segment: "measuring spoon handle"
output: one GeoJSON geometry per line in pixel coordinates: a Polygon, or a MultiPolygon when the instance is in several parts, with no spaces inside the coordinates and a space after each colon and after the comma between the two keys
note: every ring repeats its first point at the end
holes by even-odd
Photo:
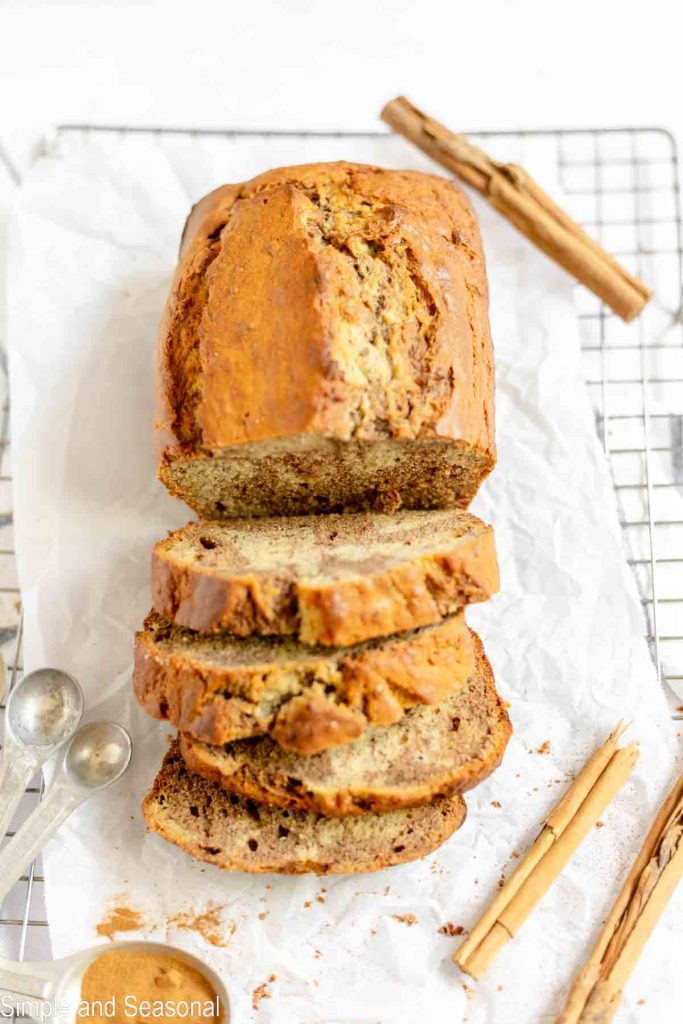
{"type": "Polygon", "coordinates": [[[42,800],[16,833],[0,851],[0,904],[16,882],[61,825],[73,811],[90,794],[87,789],[74,786],[67,781],[58,769],[54,781],[42,800]]]}
{"type": "MultiPolygon", "coordinates": [[[[3,1009],[25,1010],[33,1005],[38,1009],[41,1003],[50,999],[53,994],[58,974],[58,966],[54,963],[30,963],[9,961],[0,958],[0,997],[3,1009]]],[[[37,1013],[34,1019],[39,1019],[37,1013]]]]}
{"type": "Polygon", "coordinates": [[[9,737],[6,730],[2,759],[0,766],[0,839],[4,837],[23,794],[28,784],[43,762],[32,752],[27,751],[16,745],[9,737]]]}

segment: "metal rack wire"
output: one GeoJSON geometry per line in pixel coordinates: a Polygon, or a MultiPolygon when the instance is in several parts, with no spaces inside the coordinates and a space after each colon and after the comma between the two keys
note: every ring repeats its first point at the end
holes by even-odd
{"type": "MultiPolygon", "coordinates": [[[[683,238],[678,161],[673,137],[661,129],[646,128],[485,132],[470,137],[504,156],[506,143],[517,138],[542,139],[554,145],[559,180],[569,212],[628,267],[652,287],[656,297],[635,325],[625,325],[585,290],[576,289],[585,374],[595,410],[596,428],[610,461],[626,545],[644,607],[647,637],[660,678],[668,692],[673,718],[683,719],[683,703],[666,684],[683,684],[683,322],[680,314],[683,282],[683,238]]],[[[0,648],[9,667],[11,686],[22,673],[21,621],[13,552],[9,412],[6,373],[0,432],[0,648]]],[[[49,957],[41,867],[35,863],[8,898],[0,911],[0,953],[16,959],[49,957]]],[[[161,139],[177,135],[267,138],[280,137],[331,138],[359,137],[386,138],[382,133],[224,131],[73,125],[60,127],[57,133],[144,133],[161,139]]],[[[20,813],[25,813],[42,794],[39,780],[29,786],[20,813]]],[[[0,151],[0,168],[12,172],[12,165],[0,151]]]]}

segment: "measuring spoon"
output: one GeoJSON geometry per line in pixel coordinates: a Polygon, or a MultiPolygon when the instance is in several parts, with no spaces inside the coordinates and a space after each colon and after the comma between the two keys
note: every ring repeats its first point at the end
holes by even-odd
{"type": "Polygon", "coordinates": [[[80,722],[83,711],[83,696],[79,685],[75,679],[63,671],[47,668],[27,674],[12,690],[6,703],[4,740],[2,762],[0,766],[0,838],[5,834],[18,804],[28,784],[37,771],[74,733],[80,722]]]}
{"type": "Polygon", "coordinates": [[[52,781],[44,797],[13,837],[0,851],[0,903],[47,842],[71,813],[90,796],[118,780],[128,767],[131,755],[131,741],[126,729],[110,720],[86,724],[77,732],[60,754],[52,781]]]}
{"type": "Polygon", "coordinates": [[[20,963],[0,959],[0,997],[7,1009],[15,1009],[46,1024],[72,1024],[76,1021],[83,975],[90,964],[100,956],[111,951],[126,951],[165,954],[185,962],[204,976],[213,988],[219,1000],[222,1024],[229,1024],[229,1001],[227,991],[219,976],[210,968],[195,957],[184,951],[163,943],[124,941],[89,948],[64,959],[50,962],[20,963]]]}

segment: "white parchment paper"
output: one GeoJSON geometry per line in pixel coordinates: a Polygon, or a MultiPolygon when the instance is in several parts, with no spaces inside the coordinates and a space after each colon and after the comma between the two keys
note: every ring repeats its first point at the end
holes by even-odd
{"type": "MultiPolygon", "coordinates": [[[[234,1021],[408,1024],[449,1020],[509,1024],[552,1019],[567,984],[588,948],[672,775],[676,741],[646,648],[639,602],[622,549],[608,467],[599,447],[583,382],[570,282],[482,204],[478,204],[488,259],[497,371],[498,467],[477,499],[475,511],[495,524],[502,575],[501,594],[468,616],[484,639],[502,693],[510,700],[515,733],[500,771],[468,797],[468,822],[443,848],[420,863],[352,878],[258,878],[220,873],[146,834],[139,807],[167,745],[167,732],[137,709],[130,688],[132,634],[148,608],[148,562],[152,542],[191,517],[157,482],[151,446],[153,349],[156,327],[175,261],[180,231],[190,203],[208,189],[274,165],[344,157],[401,166],[428,166],[400,140],[166,140],[114,137],[65,137],[35,164],[24,185],[12,227],[9,275],[9,322],[17,550],[26,621],[25,666],[62,665],[83,681],[90,717],[114,716],[131,730],[135,745],[134,764],[122,783],[80,810],[45,851],[46,898],[54,955],[61,956],[96,941],[96,927],[115,905],[136,909],[144,922],[141,934],[173,940],[207,959],[223,974],[232,993],[234,1021]],[[449,959],[457,940],[440,932],[448,924],[469,927],[574,772],[620,717],[629,719],[643,752],[637,772],[526,925],[478,986],[461,975],[449,959]],[[219,922],[217,946],[182,924],[208,910],[219,922]]],[[[677,1020],[683,1000],[681,898],[660,924],[627,991],[620,1022],[677,1020]]],[[[550,161],[541,144],[503,156],[524,162],[547,184],[550,161]]]]}

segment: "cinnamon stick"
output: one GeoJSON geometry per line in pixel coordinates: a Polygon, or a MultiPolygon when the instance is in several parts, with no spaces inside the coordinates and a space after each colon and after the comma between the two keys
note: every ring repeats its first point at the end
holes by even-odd
{"type": "Polygon", "coordinates": [[[666,906],[683,873],[683,775],[677,781],[659,811],[587,961],[578,973],[570,989],[564,1009],[555,1024],[609,1024],[621,1002],[621,992],[637,961],[651,932],[666,906]]]}
{"type": "Polygon", "coordinates": [[[552,884],[585,836],[630,775],[638,758],[638,751],[635,743],[618,750],[617,745],[625,729],[624,724],[619,722],[604,744],[595,751],[548,818],[536,839],[507,882],[494,898],[477,924],[453,955],[453,959],[463,971],[476,978],[481,977],[504,944],[515,935],[535,906],[552,884]]]}
{"type": "Polygon", "coordinates": [[[520,166],[493,161],[485,152],[413,106],[405,97],[398,97],[387,104],[380,114],[384,121],[428,155],[479,192],[530,241],[587,287],[625,321],[633,321],[651,297],[651,291],[612,257],[557,205],[520,166]]]}

